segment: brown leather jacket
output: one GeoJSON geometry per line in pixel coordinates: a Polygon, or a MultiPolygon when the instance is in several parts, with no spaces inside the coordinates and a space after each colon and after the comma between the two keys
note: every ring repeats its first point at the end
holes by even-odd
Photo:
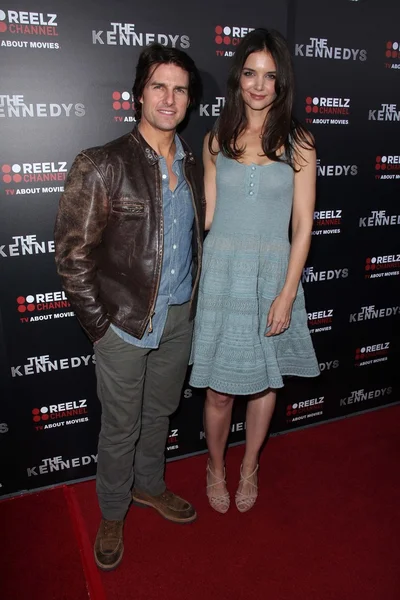
{"type": "MultiPolygon", "coordinates": [[[[132,132],[105,145],[81,152],[76,158],[68,175],[64,192],[61,198],[55,228],[56,265],[67,295],[82,326],[92,341],[100,339],[112,323],[135,337],[142,338],[153,313],[160,281],[163,255],[163,221],[161,176],[157,155],[135,128],[132,132]]],[[[186,155],[184,161],[184,174],[191,191],[195,214],[192,243],[193,255],[193,290],[191,298],[191,319],[194,315],[201,264],[205,204],[201,176],[194,157],[186,143],[181,139],[186,155]]]]}

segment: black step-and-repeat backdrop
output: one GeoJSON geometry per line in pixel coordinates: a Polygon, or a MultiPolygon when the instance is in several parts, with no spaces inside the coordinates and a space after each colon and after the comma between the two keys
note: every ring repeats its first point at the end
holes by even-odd
{"type": "MultiPolygon", "coordinates": [[[[1,87],[0,92],[0,244],[1,284],[0,359],[1,389],[0,414],[0,496],[95,475],[100,411],[95,389],[93,348],[79,327],[55,271],[53,228],[59,197],[74,156],[82,149],[107,142],[129,131],[134,123],[131,90],[138,55],[144,46],[155,41],[186,50],[198,64],[204,83],[204,97],[183,134],[200,158],[202,140],[223,108],[227,70],[239,40],[256,26],[275,27],[288,37],[293,53],[297,82],[296,113],[315,135],[318,149],[318,194],[311,251],[303,275],[311,330],[321,368],[321,376],[313,380],[289,378],[279,397],[271,433],[278,433],[398,402],[396,328],[399,322],[400,244],[399,182],[400,178],[400,7],[393,1],[334,2],[253,0],[251,11],[245,9],[242,1],[190,3],[180,0],[173,3],[106,1],[11,0],[0,8],[1,87]]],[[[206,449],[202,420],[203,392],[184,386],[181,407],[172,420],[166,457],[174,458],[206,449]]],[[[230,442],[242,441],[245,435],[244,402],[238,401],[232,425],[230,442]]]]}

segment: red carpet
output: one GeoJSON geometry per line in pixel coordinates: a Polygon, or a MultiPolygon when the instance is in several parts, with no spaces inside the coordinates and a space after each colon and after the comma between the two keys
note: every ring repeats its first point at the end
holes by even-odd
{"type": "MultiPolygon", "coordinates": [[[[246,600],[270,598],[274,600],[398,600],[400,596],[400,529],[398,513],[400,504],[399,461],[400,457],[399,438],[400,405],[271,439],[262,456],[260,471],[260,496],[255,508],[247,514],[239,514],[234,505],[226,515],[219,515],[210,509],[204,496],[205,455],[167,465],[167,480],[170,487],[195,503],[200,518],[192,525],[178,526],[163,520],[151,509],[130,508],[125,527],[125,554],[122,564],[116,571],[105,574],[93,569],[92,546],[100,517],[96,501],[94,482],[78,484],[70,488],[77,501],[73,520],[78,527],[79,546],[86,557],[85,574],[89,580],[92,600],[246,600]]],[[[81,581],[67,511],[61,516],[52,491],[0,504],[1,521],[8,505],[24,502],[22,514],[11,524],[7,517],[6,526],[14,566],[8,579],[17,579],[19,594],[0,596],[6,600],[37,598],[31,592],[31,582],[44,583],[42,552],[50,562],[47,576],[69,584],[61,594],[45,594],[42,587],[41,600],[62,599],[81,600],[70,580],[81,581]],[[46,536],[43,526],[32,525],[33,514],[39,514],[50,521],[54,519],[60,531],[46,536]],[[24,590],[16,575],[28,569],[24,582],[30,587],[24,590]],[[28,549],[22,550],[27,535],[32,536],[28,549]],[[27,565],[30,555],[38,564],[27,565]],[[44,550],[37,552],[37,539],[44,550]]],[[[235,492],[243,446],[229,449],[227,465],[230,492],[235,492]]]]}
{"type": "Polygon", "coordinates": [[[0,596],[2,600],[88,600],[86,580],[82,567],[79,549],[71,524],[63,488],[58,488],[0,502],[1,543],[0,596]]]}

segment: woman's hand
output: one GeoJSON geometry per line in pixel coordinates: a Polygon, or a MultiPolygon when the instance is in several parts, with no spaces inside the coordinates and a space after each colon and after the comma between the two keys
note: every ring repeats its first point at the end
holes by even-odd
{"type": "Polygon", "coordinates": [[[280,293],[273,302],[270,308],[267,320],[267,326],[271,329],[264,335],[267,337],[281,334],[284,331],[289,328],[294,299],[288,297],[280,293]]]}

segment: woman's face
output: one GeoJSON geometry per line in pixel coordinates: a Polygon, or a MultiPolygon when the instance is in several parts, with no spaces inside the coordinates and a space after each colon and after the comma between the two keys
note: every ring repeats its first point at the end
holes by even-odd
{"type": "Polygon", "coordinates": [[[270,54],[265,51],[257,51],[248,56],[243,67],[240,79],[240,86],[243,100],[246,106],[251,109],[257,111],[262,111],[269,108],[276,97],[275,89],[276,73],[276,67],[275,62],[270,54]]]}

